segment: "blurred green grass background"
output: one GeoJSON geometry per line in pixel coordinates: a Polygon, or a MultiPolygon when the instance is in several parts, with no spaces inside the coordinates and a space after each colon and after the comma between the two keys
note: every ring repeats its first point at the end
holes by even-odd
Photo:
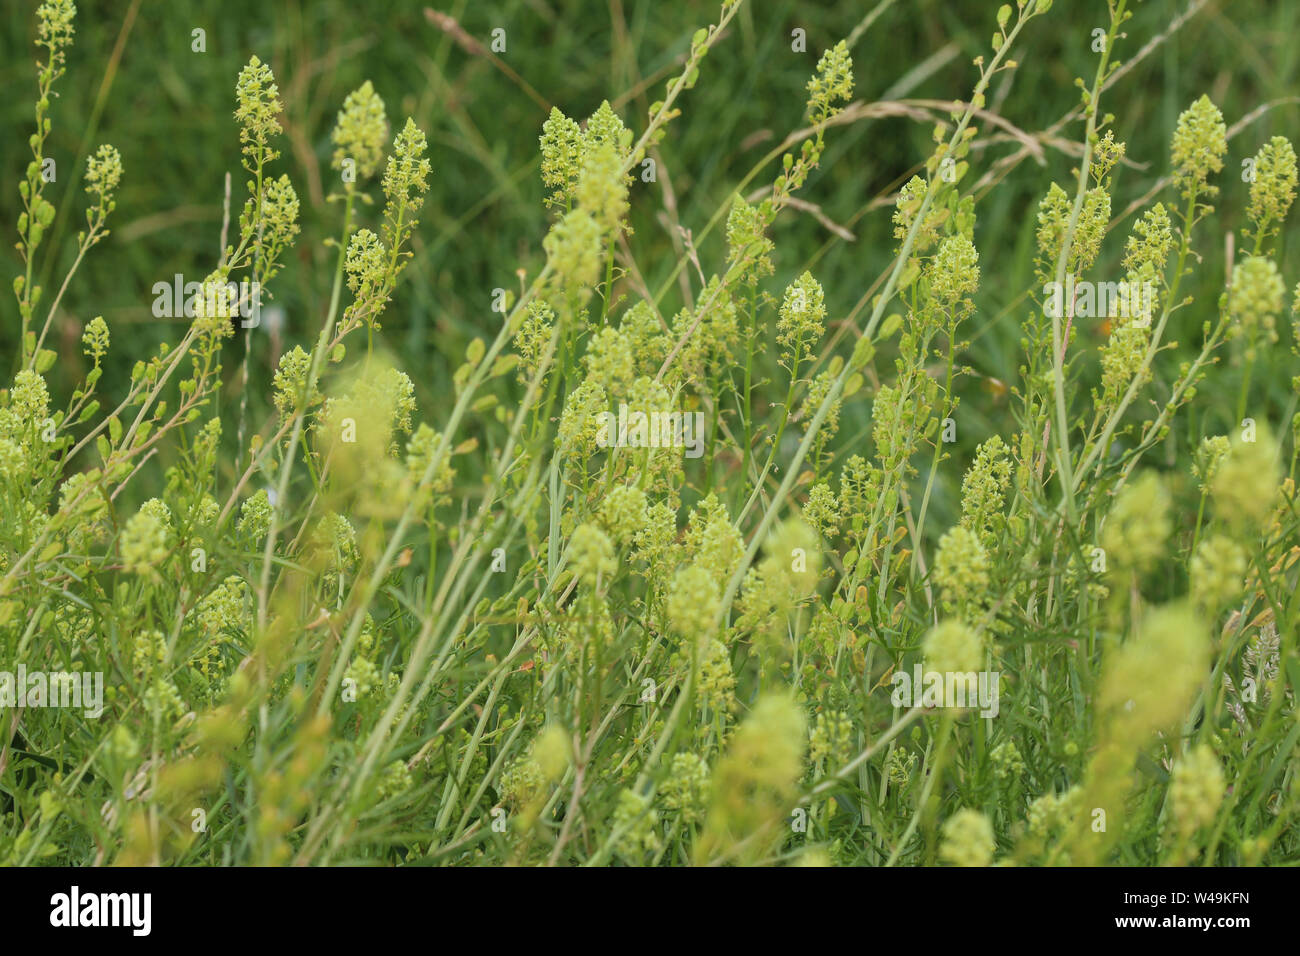
{"type": "MultiPolygon", "coordinates": [[[[286,314],[283,348],[314,338],[326,311],[333,259],[321,241],[337,232],[341,207],[324,202],[333,185],[328,135],[345,94],[372,79],[395,126],[409,114],[428,133],[434,174],[411,266],[384,321],[384,339],[416,382],[421,407],[435,419],[468,339],[495,332],[494,287],[518,288],[517,269],[537,270],[546,226],[536,142],[549,104],[581,120],[608,97],[634,132],[644,128],[647,107],[681,65],[695,29],[717,19],[717,2],[610,0],[451,1],[432,5],[458,23],[464,37],[433,23],[424,2],[97,0],[80,3],[76,39],[59,91],[47,153],[58,161],[58,179],[48,194],[61,211],[56,257],[38,264],[49,297],[71,259],[72,240],[82,219],[84,156],[102,141],[118,146],[126,171],[108,239],[94,250],[64,300],[50,385],[62,397],[83,370],[78,343],[82,322],[103,313],[114,333],[113,362],[101,388],[122,388],[134,360],[181,334],[176,322],[153,317],[151,286],[178,273],[199,280],[218,259],[224,175],[233,173],[235,212],[243,200],[232,90],[239,69],[253,53],[272,64],[285,105],[281,170],[292,177],[303,203],[303,236],[271,292],[286,314]],[[502,70],[464,38],[487,44],[495,27],[507,31],[502,70]],[[191,51],[194,29],[206,30],[206,52],[191,51]]],[[[1231,125],[1268,105],[1229,143],[1218,210],[1204,230],[1195,306],[1178,314],[1176,337],[1190,351],[1218,297],[1224,275],[1224,234],[1242,229],[1247,189],[1240,166],[1272,134],[1297,138],[1297,4],[1191,0],[1195,13],[1173,31],[1189,0],[1139,2],[1117,55],[1125,62],[1158,36],[1165,39],[1107,92],[1103,102],[1134,166],[1119,172],[1115,217],[1167,173],[1169,139],[1178,113],[1202,92],[1211,95],[1231,125]]],[[[803,123],[804,87],[821,51],[852,32],[877,4],[750,0],[705,65],[662,145],[659,181],[633,187],[632,248],[649,289],[661,288],[679,257],[682,228],[698,233],[757,161],[803,123]],[[806,30],[806,52],[792,51],[793,30],[806,30]]],[[[811,212],[791,210],[778,221],[775,289],[809,266],[826,288],[831,321],[851,318],[894,251],[888,197],[930,153],[932,122],[891,116],[832,129],[825,161],[800,197],[854,235],[840,240],[811,212]]],[[[886,2],[853,48],[858,100],[949,99],[969,95],[973,57],[988,52],[996,4],[929,0],[886,2]]],[[[1047,142],[1040,161],[1027,158],[979,201],[976,238],[984,277],[965,361],[981,376],[1015,383],[1024,292],[1032,276],[1034,205],[1052,180],[1068,184],[1073,159],[1047,142]]],[[[1095,72],[1092,30],[1106,23],[1105,3],[1058,0],[1049,16],[1033,23],[1015,54],[1020,67],[994,80],[989,107],[1031,136],[1048,128],[1079,103],[1073,78],[1095,72]]],[[[12,235],[32,121],[34,1],[10,0],[3,9],[0,217],[12,235]]],[[[962,404],[964,446],[993,430],[1010,431],[1005,398],[987,388],[962,404]]],[[[1255,378],[1278,417],[1290,399],[1290,353],[1279,348],[1255,378]]],[[[250,409],[262,421],[275,357],[262,329],[254,347],[250,409]]],[[[17,308],[7,290],[0,303],[0,352],[16,364],[17,308]]],[[[847,407],[840,441],[861,441],[869,426],[869,390],[847,407]]],[[[1004,140],[977,151],[967,187],[1018,145],[1004,140]]],[[[1113,278],[1129,219],[1121,220],[1095,272],[1113,278]]],[[[700,245],[706,274],[721,260],[721,228],[700,245]]],[[[1232,389],[1225,389],[1219,422],[1189,421],[1187,428],[1223,431],[1229,423],[1232,389]]],[[[228,394],[237,390],[242,340],[227,345],[228,394]]],[[[1290,286],[1297,278],[1287,259],[1295,226],[1282,238],[1280,264],[1290,286]]],[[[1083,327],[1078,348],[1094,349],[1102,333],[1083,327]]],[[[668,315],[683,304],[675,282],[662,306],[668,315]]],[[[3,252],[10,276],[20,269],[10,241],[3,252]]],[[[1062,127],[1059,141],[1078,140],[1082,124],[1062,127]]],[[[973,390],[989,383],[976,375],[963,386],[973,390]]]]}

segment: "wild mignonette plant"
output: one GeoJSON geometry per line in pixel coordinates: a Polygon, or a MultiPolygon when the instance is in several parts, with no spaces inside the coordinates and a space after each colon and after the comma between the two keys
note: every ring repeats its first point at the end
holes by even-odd
{"type": "Polygon", "coordinates": [[[0,862],[11,864],[883,865],[1274,864],[1298,858],[1300,544],[1295,486],[1299,420],[1270,420],[1251,371],[1287,334],[1300,350],[1300,285],[1290,297],[1278,240],[1297,192],[1296,153],[1281,135],[1261,144],[1242,190],[1223,175],[1229,138],[1250,136],[1201,96],[1177,118],[1158,190],[1136,197],[1119,188],[1128,153],[1103,105],[1117,73],[1129,3],[1112,0],[1095,72],[1071,118],[1081,129],[1073,168],[1031,210],[1036,246],[1023,288],[989,271],[978,216],[990,83],[1018,67],[1011,53],[1051,10],[1048,0],[1003,5],[966,97],[929,112],[934,146],[892,198],[893,256],[858,315],[835,315],[826,292],[838,278],[783,258],[778,223],[807,208],[838,128],[871,113],[855,96],[853,48],[869,24],[819,55],[803,103],[779,107],[788,136],[684,242],[660,290],[647,287],[629,212],[656,199],[644,175],[743,3],[726,0],[645,116],[629,117],[607,101],[585,118],[553,108],[537,133],[548,232],[443,382],[441,407],[418,409],[413,379],[385,344],[384,315],[400,296],[438,170],[425,133],[410,119],[397,124],[371,81],[346,96],[328,143],[335,235],[302,235],[293,164],[282,154],[284,95],[269,65],[251,55],[235,81],[230,120],[204,147],[238,157],[246,194],[186,312],[188,328],[154,354],[132,354],[101,315],[81,321],[59,308],[80,264],[108,233],[120,184],[133,174],[107,144],[86,159],[82,229],[62,285],[46,296],[39,267],[56,210],[42,166],[77,20],[73,0],[47,0],[36,9],[37,99],[17,229],[19,349],[0,420],[0,862]],[[249,357],[266,344],[247,330],[240,361],[235,322],[273,292],[292,249],[309,241],[329,247],[328,307],[260,382],[249,357]],[[969,462],[954,461],[954,434],[966,419],[969,342],[991,321],[976,300],[1006,305],[1020,326],[1020,372],[969,462]],[[1217,303],[1189,296],[1219,202],[1241,209],[1248,224],[1217,303]],[[61,395],[48,334],[78,320],[88,373],[61,395]],[[98,389],[105,367],[135,363],[123,395],[98,389]],[[867,429],[842,428],[850,405],[870,409],[867,429]],[[935,502],[948,488],[959,505],[947,527],[935,502]],[[251,413],[248,392],[266,394],[267,420],[251,413]],[[1083,324],[1106,334],[1096,349],[1079,336],[1083,324]],[[1111,248],[1123,274],[1099,274],[1111,248]]]}

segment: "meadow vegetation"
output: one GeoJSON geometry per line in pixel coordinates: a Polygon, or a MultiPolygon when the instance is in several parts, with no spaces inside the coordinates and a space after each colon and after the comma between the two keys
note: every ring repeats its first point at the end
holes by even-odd
{"type": "MultiPolygon", "coordinates": [[[[1231,114],[1200,91],[1137,153],[1123,137],[1129,70],[1171,44],[1188,17],[1138,32],[1129,0],[1099,3],[1088,69],[1072,93],[1034,53],[1070,14],[1043,0],[989,7],[979,54],[961,61],[962,85],[937,100],[863,99],[861,85],[889,0],[807,57],[798,100],[762,104],[774,133],[726,187],[678,207],[685,160],[665,161],[673,137],[709,127],[729,76],[712,65],[755,27],[744,0],[723,0],[639,101],[617,94],[581,112],[551,105],[529,131],[536,235],[511,235],[483,289],[444,306],[426,255],[497,224],[447,223],[439,193],[439,140],[407,113],[408,98],[367,79],[338,100],[305,181],[291,91],[251,49],[193,148],[235,171],[201,272],[172,308],[169,342],[148,343],[87,305],[85,261],[126,253],[112,242],[135,170],[114,145],[92,145],[76,182],[46,174],[79,25],[73,0],[45,0],[35,11],[35,113],[26,117],[12,285],[11,372],[0,408],[0,672],[101,675],[103,712],[54,705],[55,688],[0,677],[0,863],[35,864],[837,865],[1288,864],[1300,859],[1297,441],[1300,285],[1285,255],[1298,163],[1286,136],[1259,134],[1264,107],[1231,114]],[[885,117],[925,132],[893,137],[909,171],[869,196],[842,144],[885,117]],[[1067,114],[1049,133],[1029,134],[1005,110],[1015,76],[1067,114]],[[457,317],[413,351],[410,301],[457,317]],[[1052,173],[1043,189],[1015,192],[1029,159],[1052,173]],[[818,189],[857,195],[842,223],[818,189]]],[[[433,14],[443,34],[508,68],[510,53],[433,14]]],[[[519,187],[489,147],[496,190],[519,187]]]]}

